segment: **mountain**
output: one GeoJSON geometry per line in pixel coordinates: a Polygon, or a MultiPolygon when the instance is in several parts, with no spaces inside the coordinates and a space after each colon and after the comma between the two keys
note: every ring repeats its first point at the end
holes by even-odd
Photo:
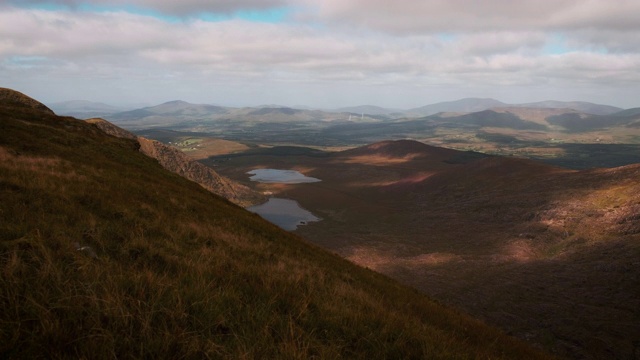
{"type": "Polygon", "coordinates": [[[110,136],[91,123],[54,115],[39,103],[17,92],[0,91],[0,272],[0,356],[6,358],[442,358],[544,359],[549,356],[457,311],[441,305],[388,278],[344,260],[270,224],[251,213],[162,168],[157,161],[139,152],[136,140],[110,136]]]}
{"type": "Polygon", "coordinates": [[[572,102],[554,101],[547,101],[518,104],[507,104],[494,99],[472,98],[466,98],[458,100],[438,103],[412,109],[406,111],[407,114],[415,114],[421,116],[427,116],[443,112],[465,113],[482,111],[497,108],[514,107],[535,108],[558,109],[566,109],[596,115],[609,115],[623,110],[613,106],[576,101],[572,102]]]}
{"type": "Polygon", "coordinates": [[[372,157],[395,158],[409,159],[422,158],[438,158],[444,160],[460,153],[455,150],[432,146],[419,142],[411,140],[397,140],[395,141],[384,141],[339,152],[342,157],[372,157]]]}
{"type": "Polygon", "coordinates": [[[500,113],[507,113],[516,116],[522,120],[528,121],[547,126],[551,125],[546,121],[549,117],[573,113],[579,113],[578,111],[562,108],[539,108],[535,107],[513,106],[507,106],[509,107],[494,108],[490,110],[492,111],[500,113]]]}
{"type": "Polygon", "coordinates": [[[503,107],[508,105],[498,100],[487,98],[465,98],[460,100],[443,102],[433,104],[411,109],[406,111],[408,114],[416,114],[419,116],[427,116],[443,112],[474,112],[486,110],[496,107],[503,107]]]}
{"type": "Polygon", "coordinates": [[[235,180],[248,182],[245,172],[257,166],[282,169],[303,169],[306,175],[323,180],[316,184],[268,186],[261,184],[261,189],[296,201],[323,220],[300,228],[295,231],[314,243],[331,250],[356,263],[386,274],[446,304],[459,306],[485,321],[562,357],[577,359],[633,359],[637,350],[636,339],[640,338],[640,298],[638,292],[640,245],[640,163],[608,169],[571,170],[517,157],[491,156],[474,152],[445,149],[409,140],[379,142],[347,150],[328,153],[321,157],[299,153],[274,156],[240,153],[215,169],[235,180]]]}
{"type": "Polygon", "coordinates": [[[123,109],[118,107],[99,102],[95,102],[83,100],[74,100],[70,101],[60,102],[50,104],[50,106],[56,114],[64,116],[70,116],[80,118],[84,118],[101,117],[123,111],[123,109]]]}
{"type": "Polygon", "coordinates": [[[262,107],[254,110],[252,109],[247,115],[263,116],[268,115],[283,115],[288,116],[298,114],[304,112],[304,110],[300,110],[286,107],[262,107]]]}
{"type": "Polygon", "coordinates": [[[208,118],[213,115],[223,114],[227,112],[227,108],[213,105],[201,104],[193,104],[179,100],[167,102],[154,106],[112,114],[107,117],[107,120],[118,122],[128,122],[135,121],[141,123],[148,121],[165,123],[169,124],[173,124],[180,121],[208,118]]]}
{"type": "Polygon", "coordinates": [[[345,107],[334,110],[332,112],[344,112],[357,114],[378,115],[386,115],[399,114],[403,113],[403,110],[386,108],[381,107],[372,105],[363,105],[359,106],[345,107]]]}
{"type": "MultiPolygon", "coordinates": [[[[271,123],[277,129],[281,128],[292,129],[291,124],[295,123],[304,128],[311,126],[318,126],[318,124],[311,124],[312,121],[321,122],[346,121],[348,114],[330,113],[318,110],[305,110],[279,106],[268,106],[244,108],[228,108],[211,105],[193,104],[182,101],[173,101],[158,105],[109,115],[105,119],[129,128],[144,129],[161,127],[199,132],[206,131],[219,131],[220,133],[256,131],[260,132],[271,130],[271,123]]],[[[367,122],[378,121],[369,117],[364,117],[367,122]]]]}
{"type": "Polygon", "coordinates": [[[544,130],[548,129],[545,125],[531,121],[524,120],[520,117],[510,112],[499,112],[492,110],[485,110],[481,111],[469,113],[457,116],[451,115],[444,117],[440,117],[434,116],[433,118],[439,119],[438,123],[446,126],[465,125],[471,125],[479,127],[492,127],[507,128],[519,130],[544,130]]]}
{"type": "Polygon", "coordinates": [[[555,101],[546,101],[513,105],[512,106],[535,108],[561,108],[570,109],[590,114],[599,115],[609,115],[621,111],[622,109],[617,107],[606,105],[575,101],[571,102],[555,101]]]}
{"type": "Polygon", "coordinates": [[[618,116],[635,116],[640,115],[640,108],[632,108],[624,110],[623,110],[613,114],[611,115],[618,116]]]}

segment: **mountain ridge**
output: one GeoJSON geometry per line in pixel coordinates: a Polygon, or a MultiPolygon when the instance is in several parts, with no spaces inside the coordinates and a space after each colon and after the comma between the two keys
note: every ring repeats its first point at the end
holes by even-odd
{"type": "MultiPolygon", "coordinates": [[[[428,116],[444,112],[463,113],[477,112],[497,108],[537,108],[560,109],[579,111],[595,115],[608,115],[624,110],[614,106],[578,101],[569,102],[552,100],[537,102],[514,104],[510,104],[491,98],[464,98],[456,100],[441,102],[408,109],[385,108],[373,105],[363,105],[344,107],[324,111],[331,113],[349,113],[371,115],[391,115],[395,118],[406,116],[413,117],[428,116]]],[[[169,114],[179,114],[187,108],[202,115],[208,110],[210,115],[223,114],[227,111],[247,109],[258,114],[262,112],[293,111],[307,111],[314,112],[321,111],[308,108],[300,108],[275,105],[265,105],[257,107],[246,107],[236,108],[205,104],[195,104],[180,100],[173,100],[156,105],[114,114],[110,114],[113,120],[121,121],[142,116],[169,114]]]]}
{"type": "Polygon", "coordinates": [[[157,160],[164,168],[170,171],[199,184],[208,190],[240,206],[245,207],[254,205],[266,201],[265,197],[250,189],[218,174],[215,170],[200,163],[192,159],[179,150],[173,147],[162,143],[158,141],[135,135],[103,119],[95,118],[86,120],[86,121],[96,126],[106,133],[118,137],[137,141],[139,145],[139,150],[146,155],[157,160]]]}

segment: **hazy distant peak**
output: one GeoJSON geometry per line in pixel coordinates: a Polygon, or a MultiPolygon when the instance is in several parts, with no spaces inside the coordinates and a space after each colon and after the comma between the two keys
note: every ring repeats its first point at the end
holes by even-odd
{"type": "Polygon", "coordinates": [[[636,108],[632,108],[620,111],[611,115],[618,116],[635,116],[640,115],[640,107],[636,108]]]}
{"type": "Polygon", "coordinates": [[[105,103],[86,100],[68,100],[70,101],[65,101],[49,104],[53,108],[62,108],[85,109],[95,109],[97,108],[113,110],[114,109],[118,109],[120,108],[105,103]]]}
{"type": "Polygon", "coordinates": [[[608,105],[606,105],[580,101],[571,101],[567,102],[565,101],[548,100],[544,101],[514,105],[518,107],[541,108],[561,108],[574,110],[596,115],[611,115],[624,109],[608,105]]]}
{"type": "Polygon", "coordinates": [[[333,110],[339,112],[346,112],[359,114],[376,115],[385,115],[393,113],[402,112],[402,110],[396,109],[391,109],[373,105],[361,105],[359,106],[345,107],[333,110]]]}
{"type": "Polygon", "coordinates": [[[442,112],[476,112],[490,109],[490,108],[506,106],[508,105],[496,99],[486,98],[465,98],[453,101],[442,102],[408,110],[408,112],[426,116],[442,112]]]}
{"type": "Polygon", "coordinates": [[[192,104],[182,100],[171,100],[173,101],[168,101],[161,104],[159,105],[170,105],[174,106],[187,105],[192,105],[192,104]]]}

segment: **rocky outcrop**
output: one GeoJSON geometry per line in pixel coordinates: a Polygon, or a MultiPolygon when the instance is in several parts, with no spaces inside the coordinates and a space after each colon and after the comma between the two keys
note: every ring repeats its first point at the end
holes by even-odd
{"type": "Polygon", "coordinates": [[[20,92],[11,89],[5,88],[0,88],[0,105],[6,105],[15,106],[23,108],[28,108],[45,112],[54,115],[53,111],[43,104],[32,98],[20,92]]]}
{"type": "Polygon", "coordinates": [[[85,121],[92,124],[93,124],[99,128],[99,129],[108,134],[116,137],[129,139],[133,140],[137,140],[137,136],[103,119],[99,118],[92,118],[85,121]]]}
{"type": "Polygon", "coordinates": [[[206,189],[240,206],[245,207],[258,204],[266,201],[265,197],[247,187],[220,175],[212,169],[203,164],[192,159],[178,149],[162,143],[158,141],[136,136],[129,132],[103,119],[97,118],[86,120],[91,123],[107,134],[117,137],[135,140],[140,144],[139,150],[146,155],[155,159],[166,169],[181,176],[197,183],[206,189]]]}
{"type": "Polygon", "coordinates": [[[208,190],[225,198],[232,202],[244,207],[263,202],[266,200],[263,196],[243,185],[236,183],[229,179],[221,176],[212,169],[203,164],[193,160],[178,149],[164,144],[155,140],[151,140],[141,137],[137,137],[140,144],[140,151],[146,155],[155,159],[166,169],[199,184],[208,190]]]}

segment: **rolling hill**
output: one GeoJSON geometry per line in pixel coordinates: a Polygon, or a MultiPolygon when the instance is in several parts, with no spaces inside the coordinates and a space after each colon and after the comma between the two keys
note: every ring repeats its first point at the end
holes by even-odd
{"type": "Polygon", "coordinates": [[[474,112],[486,110],[496,107],[501,107],[506,106],[506,104],[498,100],[486,98],[466,98],[457,100],[437,103],[407,110],[407,113],[416,114],[419,116],[428,116],[443,112],[474,112]]]}
{"type": "Polygon", "coordinates": [[[189,181],[162,168],[158,162],[139,152],[136,140],[110,136],[93,124],[68,117],[59,117],[33,99],[7,89],[0,89],[0,292],[0,353],[3,358],[376,358],[542,359],[548,356],[476,320],[433,301],[381,275],[352,264],[270,224],[189,181]]]}
{"type": "Polygon", "coordinates": [[[465,98],[460,100],[436,103],[405,111],[409,114],[416,114],[422,116],[428,116],[443,112],[470,113],[493,109],[493,108],[514,107],[549,109],[563,109],[581,112],[594,115],[609,115],[624,110],[613,106],[576,101],[571,102],[559,101],[546,101],[518,104],[508,104],[494,99],[486,98],[465,98]]]}
{"type": "Polygon", "coordinates": [[[181,122],[208,119],[212,116],[227,113],[227,108],[212,105],[202,104],[193,104],[179,100],[167,102],[154,106],[107,115],[108,120],[118,123],[129,123],[153,125],[156,124],[175,125],[181,122]]]}
{"type": "MultiPolygon", "coordinates": [[[[254,108],[226,108],[175,101],[152,107],[106,116],[108,120],[139,134],[160,130],[196,134],[201,138],[232,141],[250,146],[271,145],[282,146],[297,145],[327,148],[340,148],[358,146],[388,139],[413,139],[440,146],[463,150],[470,150],[499,155],[525,156],[575,168],[586,168],[600,166],[618,166],[636,162],[640,140],[640,122],[633,109],[623,110],[610,106],[584,102],[549,101],[525,104],[508,104],[492,99],[469,98],[426,106],[420,110],[388,113],[387,109],[371,106],[343,108],[359,112],[330,112],[318,110],[307,110],[271,105],[254,108]],[[602,145],[596,152],[590,151],[593,145],[602,145]]],[[[219,154],[218,150],[212,149],[208,153],[219,154]]]]}
{"type": "Polygon", "coordinates": [[[363,105],[359,106],[344,107],[335,110],[332,112],[344,112],[357,114],[380,115],[395,115],[402,116],[403,110],[399,109],[395,109],[385,108],[373,105],[363,105]]]}
{"type": "Polygon", "coordinates": [[[624,110],[620,108],[608,105],[589,103],[591,102],[572,101],[568,102],[562,101],[555,101],[550,100],[546,101],[513,105],[518,107],[541,108],[569,109],[594,115],[609,115],[624,110]]]}

